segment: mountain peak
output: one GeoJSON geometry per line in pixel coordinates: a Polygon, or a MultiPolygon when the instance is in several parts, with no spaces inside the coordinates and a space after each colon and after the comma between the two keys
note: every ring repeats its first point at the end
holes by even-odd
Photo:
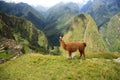
{"type": "Polygon", "coordinates": [[[77,41],[80,42],[78,41],[82,42],[86,42],[87,44],[87,51],[92,52],[101,52],[108,51],[107,47],[103,47],[106,46],[103,40],[98,31],[98,29],[95,22],[92,17],[88,14],[80,14],[78,15],[73,19],[72,24],[69,31],[64,35],[64,40],[67,42],[77,41]]]}

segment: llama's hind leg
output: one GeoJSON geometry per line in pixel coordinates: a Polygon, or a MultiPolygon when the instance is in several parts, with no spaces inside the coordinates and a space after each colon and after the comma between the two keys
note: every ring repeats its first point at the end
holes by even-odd
{"type": "Polygon", "coordinates": [[[69,51],[68,54],[69,54],[69,58],[72,58],[72,52],[69,51]]]}

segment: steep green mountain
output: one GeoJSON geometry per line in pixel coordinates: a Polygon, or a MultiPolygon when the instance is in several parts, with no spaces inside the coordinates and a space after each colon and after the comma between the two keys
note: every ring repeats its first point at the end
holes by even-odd
{"type": "Polygon", "coordinates": [[[27,4],[25,3],[19,3],[17,4],[13,3],[9,3],[2,1],[0,1],[0,12],[10,14],[8,15],[12,15],[24,18],[30,20],[37,28],[41,29],[45,26],[44,21],[45,20],[43,15],[41,14],[33,8],[27,4]]]}
{"type": "Polygon", "coordinates": [[[68,32],[64,35],[63,40],[64,38],[65,42],[75,42],[73,41],[78,42],[86,42],[87,44],[87,51],[92,52],[104,52],[108,51],[107,47],[106,47],[105,43],[100,34],[98,31],[98,30],[97,26],[95,22],[91,16],[87,14],[80,14],[76,16],[75,17],[72,22],[71,26],[68,32]]]}
{"type": "Polygon", "coordinates": [[[97,24],[98,27],[102,26],[102,25],[108,21],[109,21],[110,18],[120,11],[120,1],[118,0],[89,0],[91,1],[87,1],[89,2],[81,8],[80,12],[82,12],[89,13],[94,19],[97,24]]]}
{"type": "MultiPolygon", "coordinates": [[[[4,43],[8,43],[4,41],[8,41],[10,39],[9,43],[12,40],[15,44],[15,45],[19,44],[20,45],[23,52],[24,53],[26,53],[27,50],[28,52],[32,50],[35,51],[41,51],[43,52],[47,50],[48,43],[47,39],[42,31],[38,30],[31,22],[24,19],[19,18],[14,16],[9,16],[5,14],[1,13],[0,14],[0,45],[1,43],[0,47],[2,45],[7,45],[4,43]],[[7,40],[3,41],[4,39],[8,39],[7,40]]],[[[5,49],[7,48],[8,50],[12,45],[7,44],[9,45],[5,46],[2,46],[4,47],[0,50],[5,49]]]]}
{"type": "Polygon", "coordinates": [[[43,31],[44,31],[48,38],[50,43],[51,43],[52,47],[53,46],[59,45],[59,40],[58,40],[60,35],[63,35],[68,30],[71,23],[71,20],[74,16],[75,15],[79,12],[79,6],[75,3],[71,3],[63,4],[65,3],[60,3],[56,5],[49,9],[48,10],[46,16],[47,14],[46,22],[46,26],[43,31]]]}
{"type": "Polygon", "coordinates": [[[115,52],[115,51],[120,52],[120,13],[117,14],[110,19],[110,21],[109,21],[101,27],[100,32],[107,45],[107,47],[108,47],[110,51],[115,52]]]}

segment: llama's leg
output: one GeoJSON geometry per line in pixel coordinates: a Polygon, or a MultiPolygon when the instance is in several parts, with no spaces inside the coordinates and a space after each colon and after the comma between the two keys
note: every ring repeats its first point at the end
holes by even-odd
{"type": "Polygon", "coordinates": [[[79,49],[80,57],[81,59],[82,53],[79,49]]]}
{"type": "Polygon", "coordinates": [[[85,52],[83,50],[83,54],[85,60],[85,52]]]}
{"type": "Polygon", "coordinates": [[[69,58],[72,58],[71,54],[72,56],[72,54],[69,50],[68,54],[69,52],[69,58]]]}
{"type": "Polygon", "coordinates": [[[82,55],[82,54],[80,51],[80,59],[82,55]]]}

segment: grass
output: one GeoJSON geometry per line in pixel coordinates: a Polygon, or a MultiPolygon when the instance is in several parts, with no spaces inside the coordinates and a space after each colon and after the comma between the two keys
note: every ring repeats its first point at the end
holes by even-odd
{"type": "Polygon", "coordinates": [[[120,57],[120,54],[118,53],[88,53],[87,56],[87,58],[91,58],[89,59],[93,58],[106,59],[115,59],[119,57],[120,57]]]}
{"type": "Polygon", "coordinates": [[[0,80],[89,80],[120,80],[119,76],[120,74],[120,63],[114,62],[112,59],[120,57],[120,54],[116,54],[118,53],[112,55],[112,54],[109,55],[109,53],[104,53],[106,57],[107,56],[113,56],[111,57],[110,57],[111,61],[109,61],[105,60],[109,58],[105,57],[104,58],[102,53],[102,55],[95,53],[97,54],[88,54],[86,60],[76,58],[72,59],[67,59],[66,57],[62,56],[53,56],[49,55],[33,54],[26,54],[18,58],[3,64],[0,64],[0,80]],[[99,58],[97,60],[93,60],[90,58],[95,58],[95,57],[99,58]]]}
{"type": "Polygon", "coordinates": [[[5,52],[0,52],[0,58],[4,59],[8,59],[13,56],[11,55],[13,54],[9,54],[5,52]]]}

